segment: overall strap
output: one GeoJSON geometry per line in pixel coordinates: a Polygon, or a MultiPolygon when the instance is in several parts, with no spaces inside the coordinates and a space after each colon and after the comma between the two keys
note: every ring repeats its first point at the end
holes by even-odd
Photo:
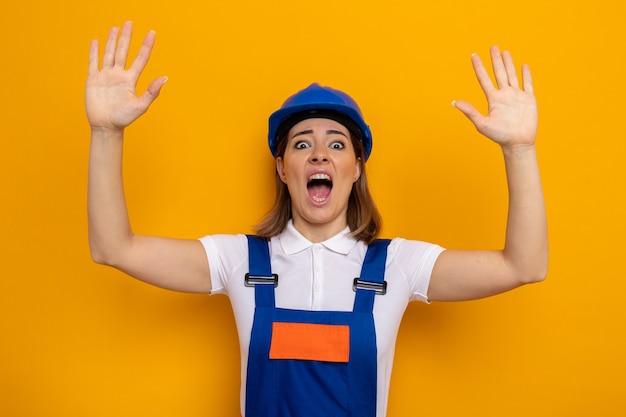
{"type": "Polygon", "coordinates": [[[356,293],[353,311],[363,313],[371,313],[373,309],[375,294],[385,294],[386,290],[386,282],[384,278],[387,254],[387,249],[390,243],[389,239],[379,239],[369,245],[363,263],[360,277],[354,279],[354,288],[356,293]]]}
{"type": "Polygon", "coordinates": [[[245,286],[254,286],[255,292],[255,302],[257,307],[275,307],[274,287],[278,284],[278,275],[272,274],[269,250],[269,244],[267,240],[257,236],[247,235],[248,240],[249,258],[249,272],[245,277],[245,286]]]}

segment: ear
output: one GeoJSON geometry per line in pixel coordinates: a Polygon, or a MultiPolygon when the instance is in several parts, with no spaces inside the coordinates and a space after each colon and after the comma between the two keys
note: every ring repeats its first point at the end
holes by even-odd
{"type": "Polygon", "coordinates": [[[355,168],[355,174],[353,183],[354,183],[360,178],[361,172],[361,157],[357,158],[357,162],[355,168]]]}
{"type": "Polygon", "coordinates": [[[279,177],[285,184],[286,182],[286,172],[284,166],[284,162],[282,158],[283,157],[277,157],[276,160],[276,169],[279,177]]]}

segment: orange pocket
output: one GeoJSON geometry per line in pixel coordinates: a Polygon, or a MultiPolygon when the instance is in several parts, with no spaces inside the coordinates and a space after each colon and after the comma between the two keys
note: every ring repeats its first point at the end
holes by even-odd
{"type": "Polygon", "coordinates": [[[335,325],[300,323],[294,323],[274,322],[272,338],[270,349],[270,359],[288,359],[311,360],[330,362],[349,362],[350,339],[349,325],[335,325]]]}

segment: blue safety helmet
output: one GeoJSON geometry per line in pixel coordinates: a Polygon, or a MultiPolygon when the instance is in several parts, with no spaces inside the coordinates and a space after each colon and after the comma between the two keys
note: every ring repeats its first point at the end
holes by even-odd
{"type": "Polygon", "coordinates": [[[294,125],[303,120],[311,118],[327,118],[339,122],[359,138],[363,144],[365,161],[367,160],[372,150],[372,136],[369,127],[365,122],[361,112],[356,102],[344,92],[328,87],[321,86],[317,83],[314,83],[288,98],[279,109],[272,114],[269,119],[269,129],[268,138],[269,146],[273,156],[277,157],[277,150],[278,140],[290,130],[294,125]]]}

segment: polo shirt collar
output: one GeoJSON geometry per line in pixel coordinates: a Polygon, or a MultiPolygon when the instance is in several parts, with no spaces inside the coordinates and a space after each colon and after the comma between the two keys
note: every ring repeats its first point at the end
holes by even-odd
{"type": "MultiPolygon", "coordinates": [[[[289,255],[297,253],[309,248],[314,245],[314,244],[299,233],[293,225],[293,221],[289,220],[288,224],[284,231],[279,236],[281,246],[284,252],[289,255]]],[[[345,229],[320,244],[332,251],[340,254],[347,255],[352,249],[356,245],[357,241],[354,237],[350,236],[350,230],[348,226],[345,229]]]]}

